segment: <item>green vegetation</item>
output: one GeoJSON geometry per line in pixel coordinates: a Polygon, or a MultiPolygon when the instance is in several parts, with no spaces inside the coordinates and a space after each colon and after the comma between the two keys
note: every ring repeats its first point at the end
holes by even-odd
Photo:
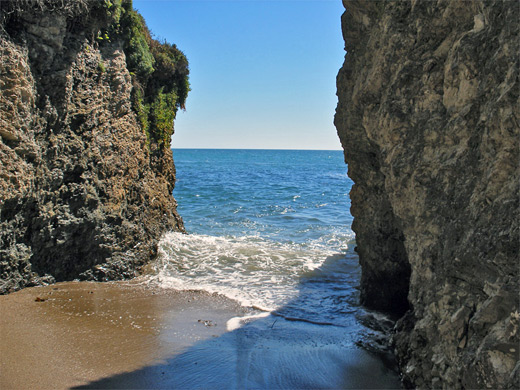
{"type": "Polygon", "coordinates": [[[175,106],[177,100],[177,96],[174,91],[168,93],[164,93],[159,91],[150,105],[149,117],[151,128],[154,129],[154,133],[157,141],[161,141],[169,145],[169,139],[172,134],[173,124],[176,112],[170,108],[175,106]]]}
{"type": "Polygon", "coordinates": [[[127,62],[129,70],[137,74],[141,81],[146,81],[148,77],[154,72],[153,66],[155,61],[150,49],[149,44],[152,40],[150,33],[141,15],[132,9],[132,3],[129,1],[123,5],[124,12],[121,19],[120,30],[120,34],[125,40],[125,45],[124,49],[127,56],[127,62]]]}
{"type": "Polygon", "coordinates": [[[104,0],[103,5],[105,9],[107,17],[109,17],[111,22],[111,24],[118,24],[120,21],[121,16],[122,12],[122,0],[104,0]]]}
{"type": "Polygon", "coordinates": [[[134,87],[132,99],[133,107],[144,130],[148,137],[148,142],[154,142],[169,147],[170,138],[173,133],[173,124],[178,108],[184,109],[187,96],[190,90],[188,61],[183,53],[173,44],[153,39],[151,34],[142,16],[134,10],[131,0],[105,0],[101,4],[106,17],[108,27],[106,31],[100,31],[98,35],[98,41],[102,44],[117,38],[124,42],[124,49],[127,59],[127,65],[133,80],[134,87]]]}
{"type": "MultiPolygon", "coordinates": [[[[141,15],[133,9],[132,0],[76,0],[72,1],[42,0],[20,0],[0,1],[0,29],[18,29],[17,17],[31,9],[48,12],[59,12],[72,17],[82,15],[82,21],[78,21],[75,28],[79,29],[93,26],[92,34],[100,46],[122,42],[133,84],[132,105],[140,123],[147,136],[149,144],[155,143],[168,148],[173,130],[173,124],[178,108],[185,109],[186,98],[190,90],[188,61],[183,53],[173,44],[154,39],[141,15]],[[90,20],[82,22],[87,10],[90,20]]],[[[97,71],[100,75],[106,71],[104,63],[98,62],[97,71]]]]}

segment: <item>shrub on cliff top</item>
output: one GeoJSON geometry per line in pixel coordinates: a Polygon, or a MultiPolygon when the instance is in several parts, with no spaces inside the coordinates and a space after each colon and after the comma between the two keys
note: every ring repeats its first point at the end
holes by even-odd
{"type": "MultiPolygon", "coordinates": [[[[127,59],[127,67],[131,74],[134,87],[132,97],[132,105],[140,123],[150,142],[154,142],[168,147],[173,130],[173,121],[179,108],[184,109],[187,96],[190,89],[188,61],[183,53],[173,44],[153,39],[151,34],[143,18],[133,7],[132,0],[18,0],[4,1],[0,0],[0,32],[9,30],[7,24],[11,23],[13,28],[18,28],[17,19],[25,12],[47,13],[56,12],[68,16],[70,25],[68,31],[89,36],[96,37],[100,45],[105,45],[111,42],[121,42],[127,59]]],[[[97,69],[100,74],[106,70],[104,63],[99,63],[97,69]]]]}
{"type": "Polygon", "coordinates": [[[161,42],[153,38],[142,16],[134,10],[131,0],[104,0],[103,7],[109,22],[107,36],[112,39],[117,38],[123,41],[128,68],[133,78],[134,88],[132,100],[134,109],[142,126],[148,137],[148,141],[162,144],[168,147],[173,130],[173,124],[178,108],[184,109],[187,96],[190,89],[188,61],[183,53],[173,44],[163,41],[161,42]]]}
{"type": "Polygon", "coordinates": [[[176,108],[180,108],[185,109],[185,104],[188,93],[190,89],[188,78],[189,73],[188,62],[184,54],[174,45],[164,41],[160,42],[156,40],[151,40],[151,51],[155,60],[155,71],[148,87],[156,91],[160,89],[167,92],[175,92],[177,97],[175,102],[176,108]]]}
{"type": "Polygon", "coordinates": [[[152,40],[151,35],[146,25],[142,16],[133,9],[131,1],[125,1],[123,4],[123,12],[120,19],[120,35],[125,39],[125,45],[124,49],[127,56],[127,62],[129,70],[137,74],[142,81],[146,81],[147,77],[152,74],[154,70],[153,66],[155,61],[150,49],[149,44],[152,40]]]}

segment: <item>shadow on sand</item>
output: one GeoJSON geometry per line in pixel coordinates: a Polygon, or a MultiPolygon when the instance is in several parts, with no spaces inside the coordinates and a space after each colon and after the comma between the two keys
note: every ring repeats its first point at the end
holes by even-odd
{"type": "MultiPolygon", "coordinates": [[[[344,314],[351,317],[340,326],[319,324],[266,313],[252,320],[244,320],[242,326],[220,336],[200,342],[188,348],[183,352],[160,363],[129,372],[111,376],[74,389],[390,389],[401,388],[398,375],[383,357],[357,346],[367,328],[360,324],[358,318],[362,308],[352,307],[350,302],[358,300],[356,287],[359,282],[359,270],[355,253],[350,249],[346,256],[330,256],[321,267],[302,279],[298,297],[286,305],[289,309],[301,300],[320,299],[307,291],[310,283],[319,289],[319,283],[336,278],[338,270],[344,268],[353,284],[343,294],[345,305],[350,307],[344,314]]],[[[284,313],[284,307],[278,311],[284,313]]],[[[319,306],[319,301],[313,306],[319,306]]]]}

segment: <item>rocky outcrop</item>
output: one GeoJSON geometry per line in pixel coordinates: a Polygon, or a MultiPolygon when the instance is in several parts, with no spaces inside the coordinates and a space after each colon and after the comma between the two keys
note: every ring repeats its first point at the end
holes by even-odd
{"type": "Polygon", "coordinates": [[[354,185],[351,196],[358,253],[362,267],[362,301],[368,306],[402,315],[394,339],[405,383],[422,388],[519,388],[519,317],[519,182],[519,4],[514,1],[403,1],[395,2],[346,0],[342,24],[347,55],[337,80],[339,102],[335,122],[354,185]]]}
{"type": "Polygon", "coordinates": [[[99,34],[107,29],[110,21],[104,13],[109,2],[87,1],[64,2],[39,0],[33,1],[2,2],[0,35],[0,293],[43,282],[79,279],[109,280],[134,276],[142,265],[155,256],[157,240],[167,230],[183,231],[182,221],[176,211],[176,203],[171,194],[174,186],[175,172],[169,143],[161,142],[146,134],[132,101],[134,91],[139,85],[128,69],[123,40],[116,38],[100,43],[99,34]]]}

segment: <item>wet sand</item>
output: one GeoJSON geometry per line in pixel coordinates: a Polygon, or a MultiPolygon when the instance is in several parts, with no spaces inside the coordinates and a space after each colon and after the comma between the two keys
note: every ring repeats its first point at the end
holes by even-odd
{"type": "Polygon", "coordinates": [[[62,283],[51,286],[30,288],[5,296],[0,296],[0,389],[63,389],[86,384],[113,375],[137,370],[145,366],[159,364],[197,342],[218,336],[226,331],[226,321],[235,316],[244,315],[244,310],[233,302],[224,298],[196,292],[176,292],[146,288],[134,283],[82,283],[62,283]]]}
{"type": "Polygon", "coordinates": [[[251,314],[234,302],[223,297],[197,292],[179,292],[148,288],[136,282],[102,283],[81,282],[26,289],[0,298],[0,389],[133,388],[231,389],[258,388],[272,389],[329,388],[396,388],[400,386],[396,373],[388,369],[377,357],[348,343],[341,345],[342,329],[291,321],[269,315],[249,320],[248,324],[228,332],[226,324],[230,319],[251,314]]]}

